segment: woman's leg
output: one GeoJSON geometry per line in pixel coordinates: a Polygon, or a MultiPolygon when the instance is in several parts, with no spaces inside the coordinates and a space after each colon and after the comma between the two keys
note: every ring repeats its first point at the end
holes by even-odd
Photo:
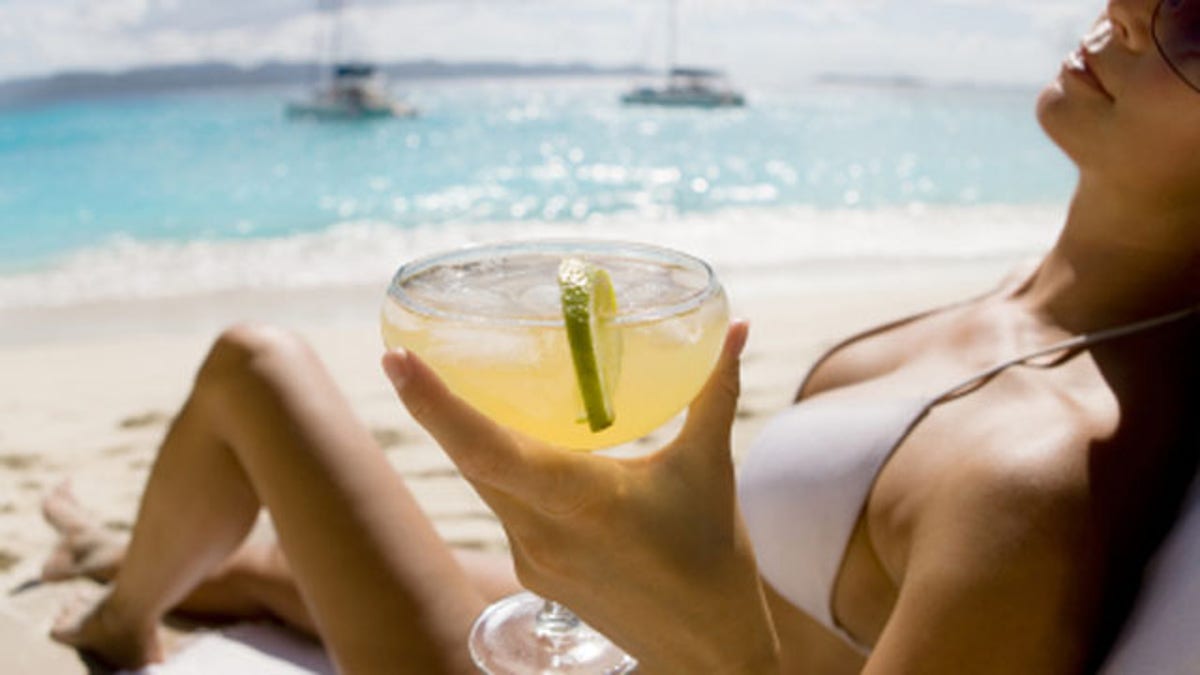
{"type": "MultiPolygon", "coordinates": [[[[277,543],[268,538],[251,536],[245,539],[237,549],[170,611],[197,618],[224,620],[270,618],[279,620],[312,636],[316,636],[316,630],[277,543]]],[[[105,529],[96,517],[79,504],[68,485],[64,483],[43,499],[42,511],[46,520],[58,533],[61,538],[43,566],[42,580],[50,582],[86,577],[106,585],[115,579],[127,552],[128,537],[105,529]]]]}
{"type": "Polygon", "coordinates": [[[297,588],[330,654],[343,672],[472,672],[465,635],[485,602],[342,397],[319,361],[299,340],[270,329],[239,327],[223,333],[199,372],[193,392],[166,438],[150,476],[127,553],[108,596],[85,616],[59,624],[56,638],[94,653],[115,665],[130,666],[161,658],[156,631],[161,616],[186,598],[242,544],[262,505],[269,510],[297,588]]]}
{"type": "MultiPolygon", "coordinates": [[[[250,537],[171,611],[202,619],[275,619],[316,638],[316,629],[277,542],[268,537],[250,537]]],[[[47,522],[58,532],[60,539],[43,568],[43,580],[49,582],[85,577],[104,584],[114,581],[126,553],[129,538],[104,528],[98,519],[79,504],[69,486],[65,482],[43,500],[43,513],[47,522]]],[[[508,554],[455,549],[454,553],[475,587],[489,603],[520,590],[508,554]]]]}

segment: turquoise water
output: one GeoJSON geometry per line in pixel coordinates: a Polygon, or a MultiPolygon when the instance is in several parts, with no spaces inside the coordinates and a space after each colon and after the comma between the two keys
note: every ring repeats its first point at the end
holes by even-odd
{"type": "MultiPolygon", "coordinates": [[[[414,232],[451,231],[462,237],[593,231],[612,222],[669,223],[729,221],[729,237],[745,236],[749,222],[775,222],[765,236],[787,231],[779,222],[800,213],[832,230],[873,214],[917,213],[1006,214],[1062,203],[1070,190],[1074,173],[1039,131],[1033,116],[1034,91],[950,91],[907,89],[818,88],[790,93],[750,92],[751,105],[743,111],[699,111],[626,108],[616,103],[624,81],[427,82],[407,88],[407,97],[424,111],[419,119],[345,123],[289,122],[281,112],[290,91],[207,92],[54,104],[37,108],[0,110],[0,280],[24,279],[23,289],[36,287],[32,277],[138,250],[137,260],[184,257],[196,265],[197,246],[272,245],[277,253],[284,242],[333,242],[414,232]]],[[[828,255],[817,233],[805,245],[810,255],[828,255]]],[[[982,233],[995,217],[965,218],[982,233]]],[[[929,229],[931,252],[947,223],[929,229]]],[[[838,254],[853,253],[854,241],[836,241],[838,254]]],[[[18,303],[10,286],[7,304],[37,304],[32,296],[18,303]]],[[[862,245],[877,248],[890,238],[884,235],[862,245]]]]}

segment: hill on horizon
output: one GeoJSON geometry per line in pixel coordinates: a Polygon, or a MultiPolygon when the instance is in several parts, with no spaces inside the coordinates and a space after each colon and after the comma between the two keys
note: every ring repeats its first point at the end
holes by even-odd
{"type": "MultiPolygon", "coordinates": [[[[142,67],[116,72],[90,71],[69,71],[46,76],[0,81],[0,105],[17,105],[83,98],[115,96],[201,88],[301,84],[312,83],[321,65],[315,62],[284,62],[272,61],[248,67],[222,62],[216,62],[142,67]]],[[[378,69],[392,80],[471,78],[555,77],[568,76],[579,77],[625,75],[649,75],[653,71],[642,66],[632,65],[608,67],[579,62],[568,63],[452,62],[422,60],[378,64],[378,69]]]]}

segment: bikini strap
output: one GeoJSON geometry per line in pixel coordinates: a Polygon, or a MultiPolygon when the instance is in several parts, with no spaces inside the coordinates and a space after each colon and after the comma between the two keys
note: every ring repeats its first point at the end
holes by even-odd
{"type": "Polygon", "coordinates": [[[1174,322],[1200,312],[1200,304],[1163,315],[1123,325],[1075,336],[1030,353],[1009,359],[987,369],[946,390],[931,400],[936,403],[956,393],[989,380],[1010,367],[1028,362],[1041,357],[1062,352],[1068,352],[1088,347],[1098,343],[1114,339],[1174,322]]]}

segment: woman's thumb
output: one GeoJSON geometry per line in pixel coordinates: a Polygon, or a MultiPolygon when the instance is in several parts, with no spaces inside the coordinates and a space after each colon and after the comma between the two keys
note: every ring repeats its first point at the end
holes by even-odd
{"type": "Polygon", "coordinates": [[[735,418],[740,390],[740,357],[748,337],[749,324],[743,320],[734,320],[729,327],[723,348],[717,363],[707,382],[690,406],[684,426],[676,442],[686,446],[707,445],[718,446],[723,453],[727,451],[732,425],[735,418]]]}

